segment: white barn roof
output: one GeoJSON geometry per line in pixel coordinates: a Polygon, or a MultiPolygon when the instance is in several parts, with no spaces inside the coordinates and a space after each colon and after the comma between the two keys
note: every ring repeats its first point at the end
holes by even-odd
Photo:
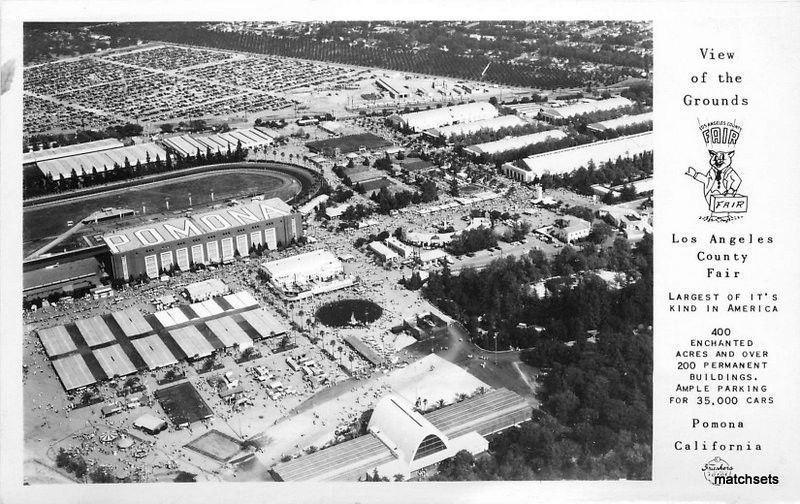
{"type": "Polygon", "coordinates": [[[585,102],[581,102],[556,108],[551,107],[543,109],[541,113],[544,115],[555,118],[568,118],[588,113],[615,109],[621,107],[629,106],[633,104],[632,100],[622,97],[615,97],[602,100],[598,100],[585,102]]]}
{"type": "Polygon", "coordinates": [[[23,164],[45,161],[60,158],[95,152],[122,147],[125,146],[123,142],[117,139],[110,138],[94,141],[57,147],[23,153],[23,164]]]}
{"type": "Polygon", "coordinates": [[[430,133],[446,138],[456,135],[463,135],[472,134],[484,130],[496,131],[502,128],[517,127],[527,123],[516,115],[505,115],[476,121],[464,122],[432,129],[430,133]]]}
{"type": "Polygon", "coordinates": [[[649,122],[653,122],[653,112],[633,115],[627,115],[617,118],[590,124],[586,127],[589,129],[599,131],[603,131],[607,129],[612,129],[649,122]]]}
{"type": "Polygon", "coordinates": [[[485,102],[477,102],[438,109],[434,109],[406,114],[400,116],[401,120],[411,129],[418,131],[449,125],[458,122],[464,122],[475,121],[497,117],[499,114],[498,110],[490,104],[485,102]]]}
{"type": "Polygon", "coordinates": [[[272,136],[261,129],[253,127],[206,135],[191,135],[187,134],[170,137],[163,140],[164,145],[168,146],[182,156],[191,156],[196,155],[198,148],[204,156],[209,148],[212,152],[227,152],[228,146],[233,152],[240,141],[243,149],[250,149],[270,145],[273,140],[272,136]]]}
{"type": "Polygon", "coordinates": [[[567,136],[562,130],[556,129],[513,137],[506,137],[500,140],[473,145],[465,149],[478,155],[483,154],[490,155],[514,150],[537,144],[551,139],[556,140],[564,138],[567,136]]]}
{"type": "Polygon", "coordinates": [[[137,162],[146,163],[148,158],[152,163],[158,157],[162,162],[166,160],[166,151],[160,146],[153,142],[109,149],[100,151],[74,155],[41,161],[37,161],[37,165],[44,175],[50,174],[55,180],[60,177],[69,178],[74,168],[77,176],[92,173],[93,168],[99,173],[105,170],[111,171],[115,168],[115,164],[120,167],[124,166],[126,157],[131,166],[135,166],[137,162]]]}
{"type": "Polygon", "coordinates": [[[621,137],[615,139],[572,147],[535,155],[526,158],[522,161],[526,168],[539,176],[545,173],[556,174],[569,173],[581,167],[586,167],[591,160],[598,166],[603,163],[615,160],[619,157],[626,158],[647,151],[653,151],[651,131],[639,134],[621,137]]]}
{"type": "Polygon", "coordinates": [[[276,260],[264,263],[263,266],[272,277],[279,278],[293,278],[291,277],[303,278],[310,277],[319,272],[323,272],[331,269],[342,270],[341,262],[330,252],[324,249],[319,249],[307,253],[299,254],[276,260]]]}

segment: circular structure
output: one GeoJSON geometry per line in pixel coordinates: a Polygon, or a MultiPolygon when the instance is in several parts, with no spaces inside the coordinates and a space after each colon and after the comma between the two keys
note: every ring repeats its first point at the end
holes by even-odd
{"type": "Polygon", "coordinates": [[[371,301],[362,299],[345,299],[324,304],[317,311],[315,315],[317,319],[324,325],[331,327],[342,327],[366,325],[378,320],[383,313],[383,309],[377,304],[371,301]]]}

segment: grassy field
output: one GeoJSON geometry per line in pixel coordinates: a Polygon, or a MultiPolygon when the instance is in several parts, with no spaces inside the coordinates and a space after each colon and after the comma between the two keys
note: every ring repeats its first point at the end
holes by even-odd
{"type": "Polygon", "coordinates": [[[370,133],[356,134],[305,143],[310,150],[326,155],[333,155],[335,150],[338,148],[340,153],[345,154],[358,151],[362,146],[368,150],[374,150],[393,145],[392,143],[379,136],[370,133]]]}

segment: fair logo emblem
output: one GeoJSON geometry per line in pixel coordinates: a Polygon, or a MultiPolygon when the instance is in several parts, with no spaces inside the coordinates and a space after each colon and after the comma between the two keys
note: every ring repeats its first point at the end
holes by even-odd
{"type": "Polygon", "coordinates": [[[738,193],[742,180],[733,166],[736,145],[740,136],[741,126],[727,121],[712,121],[699,126],[704,141],[709,155],[708,163],[709,168],[698,170],[690,166],[685,174],[702,185],[704,197],[710,213],[700,219],[711,222],[728,222],[742,217],[748,208],[748,197],[738,193]]]}
{"type": "Polygon", "coordinates": [[[705,478],[711,485],[719,486],[719,480],[716,478],[728,476],[732,475],[733,468],[723,459],[718,456],[705,463],[701,468],[705,478]]]}

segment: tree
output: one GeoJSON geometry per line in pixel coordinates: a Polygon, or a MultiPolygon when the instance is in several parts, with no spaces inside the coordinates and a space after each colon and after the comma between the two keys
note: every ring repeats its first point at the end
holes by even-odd
{"type": "Polygon", "coordinates": [[[590,233],[589,238],[593,243],[597,244],[601,244],[605,242],[608,238],[612,236],[614,232],[612,227],[608,223],[600,221],[593,225],[590,233]]]}
{"type": "Polygon", "coordinates": [[[90,475],[90,478],[93,483],[113,483],[117,481],[111,468],[107,466],[102,465],[95,468],[90,475]]]}
{"type": "Polygon", "coordinates": [[[452,196],[457,197],[459,196],[459,188],[457,179],[454,176],[451,180],[450,185],[450,192],[452,196]]]}
{"type": "Polygon", "coordinates": [[[183,471],[179,471],[173,481],[176,482],[196,482],[196,474],[183,471]]]}

